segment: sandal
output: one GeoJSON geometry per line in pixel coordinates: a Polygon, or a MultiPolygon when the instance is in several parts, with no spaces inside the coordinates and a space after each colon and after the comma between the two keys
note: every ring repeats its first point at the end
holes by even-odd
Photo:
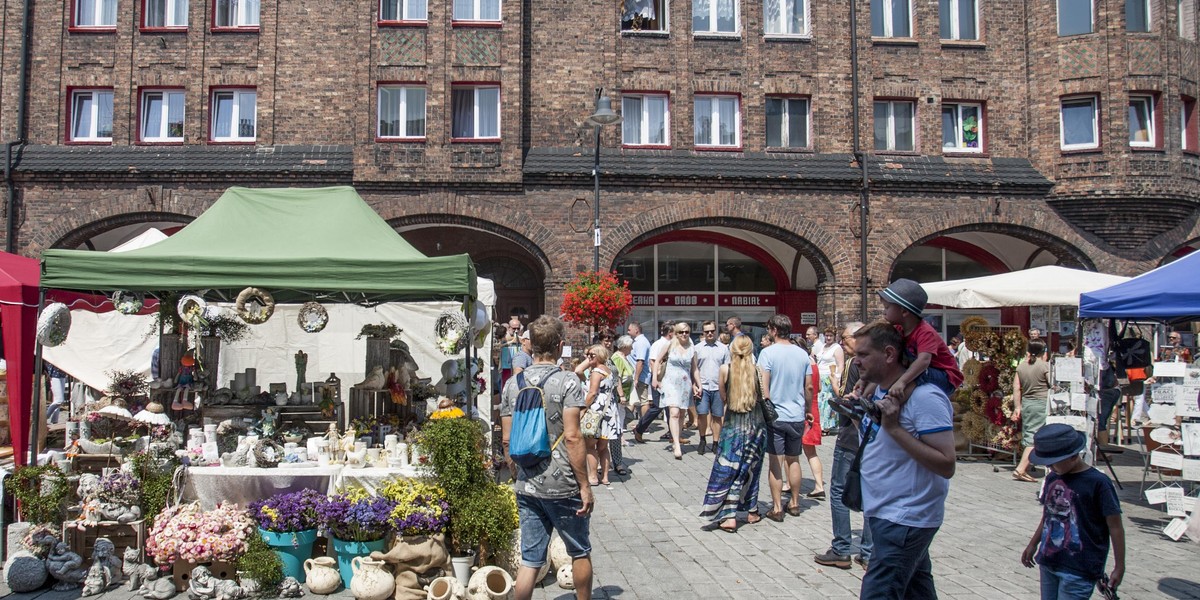
{"type": "Polygon", "coordinates": [[[759,522],[762,520],[762,516],[756,512],[751,512],[747,514],[747,518],[746,520],[747,524],[754,524],[759,522]]]}
{"type": "Polygon", "coordinates": [[[729,533],[737,533],[738,526],[736,520],[735,521],[733,527],[726,527],[723,525],[717,525],[716,529],[729,533]]]}
{"type": "Polygon", "coordinates": [[[801,506],[788,506],[786,510],[789,515],[797,517],[801,514],[801,506]]]}
{"type": "Polygon", "coordinates": [[[784,522],[784,513],[781,511],[776,511],[772,510],[772,511],[767,512],[765,516],[766,518],[776,522],[784,522]]]}
{"type": "Polygon", "coordinates": [[[599,480],[589,479],[589,485],[594,487],[600,485],[599,480]]]}
{"type": "Polygon", "coordinates": [[[617,474],[621,476],[625,476],[629,474],[629,469],[625,467],[620,467],[614,469],[614,470],[617,474]]]}
{"type": "Polygon", "coordinates": [[[1012,471],[1012,478],[1017,481],[1030,482],[1036,482],[1036,480],[1028,474],[1016,471],[1012,471]]]}

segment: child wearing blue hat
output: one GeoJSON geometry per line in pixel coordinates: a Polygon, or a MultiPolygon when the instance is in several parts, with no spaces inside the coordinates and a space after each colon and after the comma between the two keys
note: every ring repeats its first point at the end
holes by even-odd
{"type": "Polygon", "coordinates": [[[1040,501],[1043,506],[1043,517],[1021,557],[1022,564],[1030,568],[1040,564],[1041,600],[1084,600],[1091,597],[1098,583],[1115,598],[1115,591],[1123,576],[1125,556],[1124,532],[1119,501],[1113,484],[1107,477],[1083,461],[1080,455],[1085,448],[1086,436],[1068,425],[1058,423],[1045,426],[1036,433],[1030,463],[1049,466],[1050,472],[1045,481],[1040,501]],[[1104,571],[1110,543],[1114,558],[1114,568],[1106,578],[1104,571]]]}

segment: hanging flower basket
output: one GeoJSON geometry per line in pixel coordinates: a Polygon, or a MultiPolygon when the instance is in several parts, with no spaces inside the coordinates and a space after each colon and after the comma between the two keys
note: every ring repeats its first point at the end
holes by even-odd
{"type": "Polygon", "coordinates": [[[435,323],[436,346],[446,355],[453,355],[461,351],[468,337],[469,324],[465,316],[462,312],[451,309],[445,311],[440,315],[435,323]]]}
{"type": "Polygon", "coordinates": [[[618,281],[614,273],[585,271],[578,273],[574,279],[565,286],[561,311],[566,322],[581,326],[601,328],[619,328],[628,317],[632,307],[632,296],[626,284],[618,281]]]}
{"type": "Polygon", "coordinates": [[[275,306],[274,298],[269,292],[255,287],[248,287],[241,291],[236,300],[236,310],[239,317],[248,324],[263,324],[272,316],[275,306]]]}
{"type": "Polygon", "coordinates": [[[205,311],[207,307],[206,301],[200,296],[193,294],[186,294],[181,297],[177,304],[177,312],[183,322],[193,328],[197,328],[201,326],[205,319],[205,311]]]}
{"type": "Polygon", "coordinates": [[[142,294],[135,292],[118,290],[113,293],[110,299],[114,308],[118,313],[126,315],[134,315],[141,311],[144,306],[144,298],[142,294]]]}
{"type": "Polygon", "coordinates": [[[69,308],[65,304],[56,302],[45,307],[39,317],[37,327],[37,340],[42,346],[53,347],[61,345],[66,339],[71,326],[71,316],[69,308]]]}
{"type": "Polygon", "coordinates": [[[307,333],[316,333],[321,331],[326,327],[329,317],[327,309],[319,303],[311,301],[305,303],[301,308],[297,316],[297,318],[300,328],[307,333]]]}

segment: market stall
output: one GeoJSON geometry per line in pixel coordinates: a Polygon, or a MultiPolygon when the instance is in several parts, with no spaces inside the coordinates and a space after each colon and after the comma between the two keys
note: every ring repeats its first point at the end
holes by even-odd
{"type": "Polygon", "coordinates": [[[0,445],[13,447],[16,464],[25,464],[30,429],[31,395],[34,379],[33,361],[38,303],[38,262],[33,259],[6,253],[0,253],[0,325],[3,329],[4,356],[7,362],[2,405],[0,412],[0,427],[12,433],[8,440],[0,440],[0,445]]]}

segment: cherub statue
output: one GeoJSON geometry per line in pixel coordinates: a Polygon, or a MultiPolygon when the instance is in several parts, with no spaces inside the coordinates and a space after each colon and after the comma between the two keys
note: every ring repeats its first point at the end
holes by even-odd
{"type": "Polygon", "coordinates": [[[49,573],[57,582],[52,588],[60,591],[77,588],[84,581],[88,574],[89,569],[83,566],[83,557],[70,550],[68,544],[64,542],[57,542],[46,559],[46,566],[49,573]]]}
{"type": "Polygon", "coordinates": [[[262,411],[260,425],[260,429],[264,437],[273,437],[277,430],[279,417],[277,408],[273,407],[268,407],[262,411]]]}
{"type": "Polygon", "coordinates": [[[125,506],[117,503],[100,501],[96,503],[94,513],[98,520],[105,521],[115,521],[122,524],[131,523],[140,520],[142,516],[140,507],[135,505],[131,506],[125,506]]]}

